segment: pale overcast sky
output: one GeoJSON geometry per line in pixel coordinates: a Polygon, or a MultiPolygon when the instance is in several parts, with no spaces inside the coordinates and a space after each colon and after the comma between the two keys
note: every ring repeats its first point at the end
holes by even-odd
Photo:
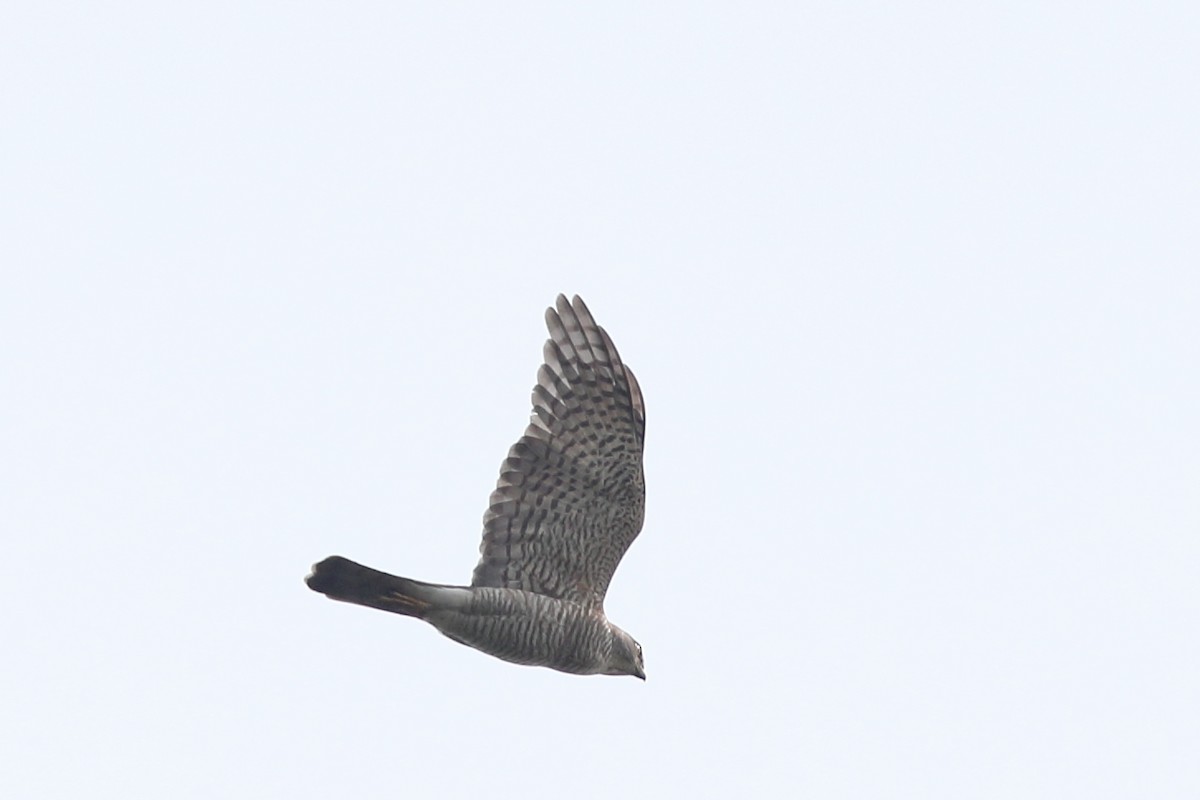
{"type": "Polygon", "coordinates": [[[8,798],[798,797],[817,798],[1195,798],[1200,796],[1200,143],[1200,14],[1195,3],[350,3],[13,3],[0,14],[0,254],[0,514],[5,562],[0,630],[0,796],[8,798]],[[646,526],[612,583],[607,613],[644,644],[648,679],[584,678],[506,664],[450,642],[419,622],[325,600],[302,584],[311,563],[333,552],[428,582],[467,582],[477,557],[482,515],[506,450],[525,427],[548,306],[558,292],[581,293],[642,382],[648,409],[646,526]]]}

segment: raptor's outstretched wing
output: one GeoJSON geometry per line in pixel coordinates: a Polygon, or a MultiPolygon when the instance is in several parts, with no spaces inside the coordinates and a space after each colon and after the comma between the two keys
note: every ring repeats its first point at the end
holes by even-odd
{"type": "Polygon", "coordinates": [[[550,335],[533,392],[533,415],[524,435],[509,451],[485,516],[481,559],[474,572],[472,585],[513,588],[600,606],[618,563],[641,529],[644,509],[644,485],[642,461],[645,415],[643,399],[634,374],[623,364],[614,345],[577,295],[571,303],[560,294],[555,307],[547,310],[546,320],[550,335]]]}

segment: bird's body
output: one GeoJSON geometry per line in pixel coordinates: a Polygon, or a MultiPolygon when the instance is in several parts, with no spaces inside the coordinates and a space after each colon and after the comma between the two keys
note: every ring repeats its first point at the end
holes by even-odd
{"type": "Polygon", "coordinates": [[[521,590],[485,587],[474,590],[467,608],[462,611],[435,612],[428,617],[439,630],[450,638],[507,661],[519,664],[551,667],[568,673],[593,674],[605,671],[613,646],[614,630],[604,616],[579,604],[521,590]]]}
{"type": "Polygon", "coordinates": [[[481,558],[469,587],[431,584],[383,573],[335,555],[315,565],[307,581],[310,588],[335,599],[424,619],[451,639],[513,663],[542,666],[577,674],[628,674],[644,678],[641,647],[628,634],[608,621],[602,608],[609,581],[626,549],[641,529],[644,501],[642,455],[645,415],[640,388],[609,339],[577,296],[571,304],[562,295],[545,317],[551,335],[533,394],[534,413],[524,435],[510,450],[485,518],[481,558]]]}

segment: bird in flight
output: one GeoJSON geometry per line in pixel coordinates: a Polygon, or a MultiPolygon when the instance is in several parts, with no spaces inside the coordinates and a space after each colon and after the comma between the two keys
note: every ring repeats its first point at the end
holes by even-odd
{"type": "Polygon", "coordinates": [[[606,618],[602,604],[615,569],[642,527],[644,507],[643,448],[645,421],[644,401],[634,374],[625,366],[608,334],[597,324],[581,298],[560,296],[544,317],[550,334],[532,394],[533,412],[524,434],[510,449],[485,515],[481,557],[469,587],[426,583],[377,571],[336,555],[315,564],[305,582],[313,590],[334,599],[422,619],[453,640],[513,663],[548,667],[568,673],[645,676],[641,645],[606,618]]]}

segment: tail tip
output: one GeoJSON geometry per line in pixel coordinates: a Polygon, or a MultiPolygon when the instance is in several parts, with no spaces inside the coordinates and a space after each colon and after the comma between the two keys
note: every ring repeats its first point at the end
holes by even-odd
{"type": "Polygon", "coordinates": [[[305,578],[306,585],[312,590],[319,593],[326,594],[337,581],[337,577],[349,561],[341,556],[330,556],[312,565],[311,570],[305,578]]]}

